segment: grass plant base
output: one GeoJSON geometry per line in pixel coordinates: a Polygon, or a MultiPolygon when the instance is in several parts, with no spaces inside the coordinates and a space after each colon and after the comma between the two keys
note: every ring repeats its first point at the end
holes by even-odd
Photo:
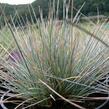
{"type": "MultiPolygon", "coordinates": [[[[66,101],[60,100],[56,100],[58,101],[53,102],[51,107],[44,107],[38,106],[36,105],[30,108],[26,108],[29,109],[78,109],[78,108],[73,106],[68,103],[64,102],[66,101]]],[[[104,100],[87,100],[82,103],[80,103],[78,104],[86,108],[87,109],[98,109],[96,108],[105,102],[104,100]]],[[[9,109],[14,109],[16,106],[16,104],[10,103],[4,105],[9,109]]],[[[99,109],[108,109],[109,105],[109,101],[107,104],[106,102],[106,106],[105,104],[102,108],[99,109]]],[[[100,96],[103,97],[107,96],[105,95],[104,95],[100,94],[102,95],[99,94],[95,94],[91,95],[91,96],[95,95],[93,96],[98,96],[99,95],[100,98],[100,96]]],[[[17,109],[22,109],[26,106],[22,106],[17,109]]],[[[1,106],[0,109],[2,109],[1,106]]]]}

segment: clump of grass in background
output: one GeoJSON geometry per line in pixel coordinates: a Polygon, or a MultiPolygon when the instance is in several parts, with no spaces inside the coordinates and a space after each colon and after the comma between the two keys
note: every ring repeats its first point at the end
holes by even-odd
{"type": "MultiPolygon", "coordinates": [[[[8,72],[0,72],[0,77],[3,82],[0,86],[10,91],[6,95],[10,98],[3,100],[5,101],[12,97],[16,97],[22,99],[21,103],[16,107],[16,109],[23,104],[27,104],[27,107],[24,107],[24,109],[30,107],[34,105],[47,106],[52,106],[52,102],[54,102],[57,100],[64,100],[69,103],[79,108],[83,109],[84,108],[76,104],[76,102],[82,102],[87,99],[90,94],[94,93],[98,93],[107,94],[108,92],[107,87],[105,82],[103,83],[99,82],[108,74],[109,68],[108,48],[104,44],[93,37],[89,34],[84,33],[84,31],[77,28],[67,22],[67,16],[64,20],[60,21],[56,18],[55,19],[51,18],[45,22],[41,15],[41,20],[36,19],[37,23],[36,22],[37,27],[32,25],[28,23],[26,26],[26,30],[21,27],[18,28],[22,29],[20,31],[15,27],[13,27],[8,24],[9,28],[11,31],[14,39],[17,46],[9,51],[7,49],[1,48],[8,54],[8,58],[1,56],[3,67],[4,65],[8,72]],[[17,54],[17,59],[16,57],[17,54]]],[[[102,34],[98,28],[95,33],[99,38],[102,38],[102,34]]]]}

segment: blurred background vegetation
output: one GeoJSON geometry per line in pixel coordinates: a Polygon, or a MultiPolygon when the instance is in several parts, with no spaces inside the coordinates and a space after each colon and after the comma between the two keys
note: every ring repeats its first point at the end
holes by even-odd
{"type": "MultiPolygon", "coordinates": [[[[40,16],[39,12],[39,8],[41,8],[43,12],[43,16],[45,19],[48,14],[49,6],[48,6],[50,2],[49,1],[53,2],[54,0],[38,0],[34,1],[31,5],[30,7],[30,3],[29,5],[13,5],[5,4],[1,4],[2,9],[0,9],[0,25],[4,25],[4,18],[2,14],[2,10],[4,10],[9,22],[11,21],[11,17],[15,17],[16,21],[13,22],[17,25],[15,26],[19,25],[17,24],[18,19],[20,19],[20,22],[21,20],[24,25],[27,21],[27,19],[31,22],[32,22],[31,19],[32,17],[34,21],[35,20],[34,17],[32,9],[30,8],[32,6],[34,8],[36,16],[38,17],[40,16]],[[17,11],[17,14],[18,12],[19,17],[17,16],[15,16],[17,11]]],[[[99,11],[99,15],[103,15],[108,16],[109,14],[109,0],[74,0],[74,4],[74,6],[77,10],[80,9],[80,8],[85,1],[85,4],[81,11],[83,13],[87,16],[93,16],[98,14],[99,11]]],[[[59,0],[60,2],[59,9],[59,18],[61,19],[63,15],[63,0],[59,0]]],[[[77,12],[75,11],[72,13],[74,14],[77,12]]],[[[72,12],[69,12],[69,16],[70,14],[72,12]]],[[[57,2],[58,0],[56,0],[57,2]]],[[[72,1],[73,1],[73,0],[70,0],[72,1]]]]}

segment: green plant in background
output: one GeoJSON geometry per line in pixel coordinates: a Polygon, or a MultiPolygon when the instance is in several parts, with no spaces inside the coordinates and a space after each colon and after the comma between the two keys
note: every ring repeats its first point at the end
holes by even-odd
{"type": "MultiPolygon", "coordinates": [[[[2,46],[1,47],[5,52],[8,56],[8,58],[4,56],[0,57],[2,61],[1,62],[3,66],[7,69],[7,72],[0,72],[0,77],[2,81],[1,87],[9,91],[8,93],[1,89],[1,94],[4,93],[3,96],[8,96],[9,98],[2,100],[4,103],[10,98],[16,97],[21,99],[20,104],[14,109],[16,109],[22,105],[27,104],[23,109],[31,107],[35,105],[46,106],[52,106],[52,103],[58,100],[64,100],[69,103],[81,109],[86,109],[76,104],[78,102],[82,102],[87,99],[90,94],[94,93],[98,93],[107,94],[108,92],[108,87],[105,82],[101,83],[100,81],[109,73],[109,59],[107,54],[109,53],[108,48],[104,44],[105,42],[97,40],[98,38],[101,39],[103,34],[100,29],[96,29],[93,33],[99,38],[94,37],[82,30],[67,22],[67,9],[65,4],[65,9],[66,13],[63,20],[60,21],[52,16],[46,22],[41,15],[41,20],[36,19],[37,23],[33,25],[29,24],[25,25],[26,29],[20,26],[20,30],[14,26],[7,25],[10,30],[16,45],[17,46],[10,50],[9,51],[6,47],[2,46]]],[[[78,17],[76,15],[75,19],[78,17]]],[[[74,21],[75,23],[79,23],[74,21]]],[[[12,21],[13,23],[13,18],[12,21]]]]}

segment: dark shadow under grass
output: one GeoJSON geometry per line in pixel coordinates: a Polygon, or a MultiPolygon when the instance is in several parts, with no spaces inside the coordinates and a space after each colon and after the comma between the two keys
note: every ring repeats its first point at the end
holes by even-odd
{"type": "MultiPolygon", "coordinates": [[[[56,100],[58,101],[52,102],[52,106],[50,107],[44,107],[38,106],[36,105],[30,108],[26,108],[29,109],[78,109],[78,108],[73,106],[68,103],[64,102],[66,101],[60,100],[56,100]]],[[[87,100],[82,103],[80,103],[78,104],[86,108],[87,109],[98,109],[97,107],[101,105],[101,104],[105,102],[106,101],[100,100],[87,100]]],[[[16,106],[16,104],[10,103],[4,105],[9,109],[14,109],[16,106]]],[[[106,97],[106,95],[104,95],[96,93],[97,94],[90,95],[90,97],[96,97],[94,96],[99,97],[97,96],[102,97],[106,97]]],[[[109,101],[107,104],[106,102],[106,106],[105,104],[102,108],[98,108],[101,109],[108,109],[109,105],[109,101]]],[[[25,106],[24,105],[18,108],[19,109],[23,109],[25,106]]],[[[1,106],[0,109],[2,109],[1,106]]]]}

